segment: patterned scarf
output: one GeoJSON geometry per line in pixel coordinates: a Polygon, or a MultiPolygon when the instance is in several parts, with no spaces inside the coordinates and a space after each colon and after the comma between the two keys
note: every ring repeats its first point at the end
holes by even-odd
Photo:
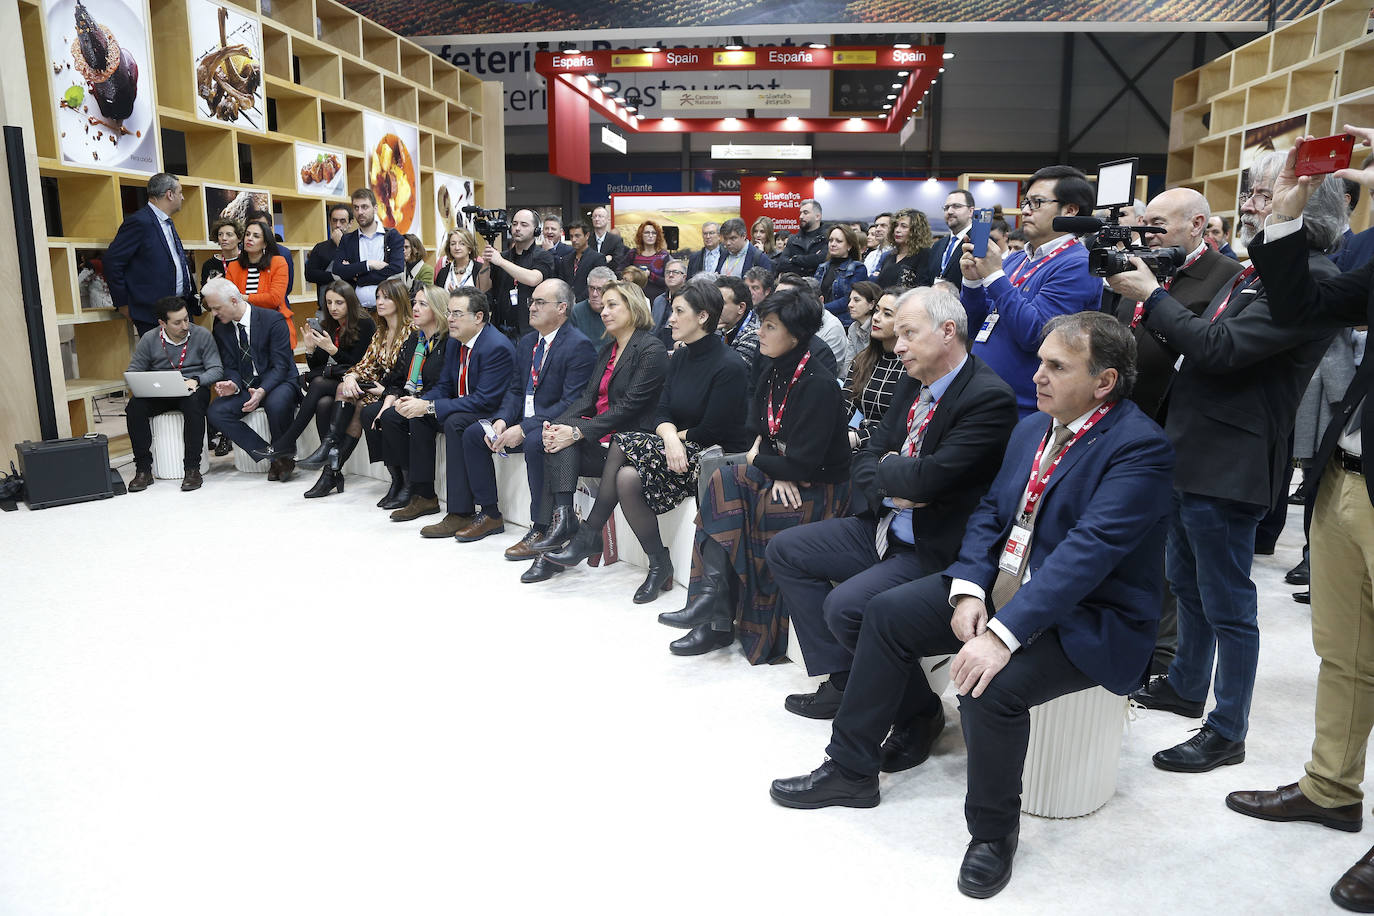
{"type": "Polygon", "coordinates": [[[412,395],[420,390],[422,382],[421,378],[424,364],[431,349],[433,339],[427,339],[425,333],[417,328],[416,332],[419,336],[419,340],[414,351],[408,373],[408,379],[405,385],[405,390],[412,395]]]}

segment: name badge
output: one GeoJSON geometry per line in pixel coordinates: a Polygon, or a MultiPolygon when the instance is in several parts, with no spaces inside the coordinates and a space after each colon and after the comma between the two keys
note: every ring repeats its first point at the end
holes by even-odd
{"type": "Polygon", "coordinates": [[[509,295],[509,300],[512,307],[518,306],[518,288],[511,288],[509,295]]]}
{"type": "Polygon", "coordinates": [[[974,341],[978,343],[986,342],[989,338],[999,319],[999,313],[994,312],[987,315],[974,341]]]}
{"type": "Polygon", "coordinates": [[[779,455],[785,457],[787,452],[787,446],[785,442],[776,440],[775,445],[779,455]]]}
{"type": "Polygon", "coordinates": [[[533,417],[535,413],[535,398],[534,394],[526,394],[525,399],[524,416],[527,418],[533,417]]]}
{"type": "Polygon", "coordinates": [[[1181,354],[1178,358],[1174,364],[1173,368],[1175,372],[1180,370],[1185,358],[1184,355],[1181,354]]]}
{"type": "Polygon", "coordinates": [[[1018,524],[1013,526],[1005,545],[999,561],[999,568],[1011,575],[1017,575],[1021,573],[1026,552],[1029,548],[1031,533],[1029,529],[1018,524]]]}

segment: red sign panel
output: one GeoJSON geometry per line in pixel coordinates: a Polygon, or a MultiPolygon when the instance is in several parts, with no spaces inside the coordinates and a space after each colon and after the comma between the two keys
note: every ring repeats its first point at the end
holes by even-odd
{"type": "Polygon", "coordinates": [[[773,221],[775,232],[796,233],[799,229],[799,212],[802,201],[813,197],[814,178],[800,177],[742,177],[740,185],[740,210],[742,219],[750,230],[758,217],[767,216],[773,221]]]}

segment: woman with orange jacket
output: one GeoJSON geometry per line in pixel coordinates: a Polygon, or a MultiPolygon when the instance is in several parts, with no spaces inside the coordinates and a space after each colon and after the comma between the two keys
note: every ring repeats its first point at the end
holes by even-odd
{"type": "Polygon", "coordinates": [[[286,298],[289,279],[289,269],[285,258],[280,255],[271,230],[261,220],[246,224],[240,257],[225,265],[225,275],[253,306],[279,311],[286,319],[292,348],[297,345],[297,330],[292,320],[293,315],[286,298]]]}

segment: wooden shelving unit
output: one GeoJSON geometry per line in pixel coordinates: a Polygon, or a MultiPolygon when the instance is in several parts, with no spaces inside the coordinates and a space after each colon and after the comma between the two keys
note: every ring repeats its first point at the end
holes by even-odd
{"type": "MultiPolygon", "coordinates": [[[[296,292],[290,299],[299,324],[316,312],[316,291],[304,278],[304,263],[311,247],[325,236],[327,206],[335,199],[297,193],[295,141],[328,146],[343,152],[347,189],[366,185],[363,113],[367,109],[419,127],[417,161],[422,217],[414,227],[433,257],[438,243],[433,208],[434,171],[471,176],[480,206],[504,206],[505,186],[500,85],[489,87],[418,46],[332,0],[225,0],[229,8],[258,18],[261,29],[265,123],[254,126],[207,121],[197,117],[190,15],[186,0],[149,0],[151,55],[153,101],[160,130],[159,162],[184,160],[181,178],[187,199],[174,223],[197,265],[218,248],[206,236],[205,187],[250,187],[270,192],[295,260],[296,292]]],[[[104,249],[148,179],[139,173],[78,167],[62,161],[47,72],[47,35],[42,7],[32,0],[18,0],[40,176],[50,191],[48,221],[61,230],[50,235],[35,226],[40,258],[46,253],[57,325],[73,332],[79,373],[54,394],[66,404],[73,437],[94,431],[92,399],[120,389],[134,341],[130,326],[111,310],[82,308],[78,284],[78,252],[104,249]]]]}
{"type": "MultiPolygon", "coordinates": [[[[1213,213],[1233,219],[1237,216],[1245,133],[1291,118],[1305,118],[1305,133],[1323,137],[1341,131],[1344,124],[1374,125],[1374,35],[1366,31],[1371,20],[1370,0],[1336,0],[1321,9],[1272,32],[1175,80],[1167,171],[1167,184],[1194,188],[1206,196],[1213,213]]],[[[1352,226],[1357,232],[1369,226],[1369,207],[1361,205],[1352,217],[1352,226]]],[[[1371,150],[1357,146],[1354,159],[1358,163],[1371,150]]]]}

